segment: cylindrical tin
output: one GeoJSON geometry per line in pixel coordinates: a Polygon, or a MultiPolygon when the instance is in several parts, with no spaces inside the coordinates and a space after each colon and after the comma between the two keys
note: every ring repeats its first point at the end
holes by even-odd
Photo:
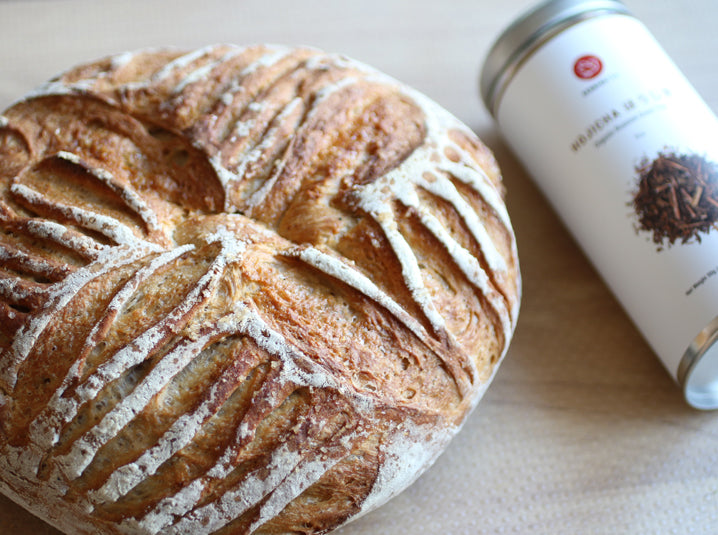
{"type": "Polygon", "coordinates": [[[718,409],[718,274],[718,120],[644,26],[617,0],[552,0],[538,6],[511,25],[497,40],[485,60],[480,82],[481,95],[503,135],[672,376],[682,386],[687,400],[694,408],[718,409]]]}

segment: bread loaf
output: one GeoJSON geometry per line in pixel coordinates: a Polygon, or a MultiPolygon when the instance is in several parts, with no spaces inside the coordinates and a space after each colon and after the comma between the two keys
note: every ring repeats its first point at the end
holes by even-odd
{"type": "Polygon", "coordinates": [[[194,51],[150,50],[118,55],[69,70],[3,112],[0,119],[0,491],[65,533],[112,534],[324,534],[382,503],[406,487],[435,460],[483,394],[509,344],[517,318],[520,284],[515,242],[505,206],[499,170],[489,150],[466,127],[426,97],[357,62],[311,49],[218,45],[194,51]]]}

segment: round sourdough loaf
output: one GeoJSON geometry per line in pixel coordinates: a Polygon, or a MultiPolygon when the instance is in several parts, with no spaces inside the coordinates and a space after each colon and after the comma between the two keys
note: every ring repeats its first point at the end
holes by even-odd
{"type": "Polygon", "coordinates": [[[193,51],[149,50],[123,54],[71,69],[12,106],[0,118],[0,491],[66,533],[322,534],[379,505],[407,486],[435,460],[481,397],[506,351],[516,323],[520,286],[515,241],[503,200],[502,182],[493,156],[469,129],[424,96],[355,61],[309,49],[221,45],[193,51]]]}

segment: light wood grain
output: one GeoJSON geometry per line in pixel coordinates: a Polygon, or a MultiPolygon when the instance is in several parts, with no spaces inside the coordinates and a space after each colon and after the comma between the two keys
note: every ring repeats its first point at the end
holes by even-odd
{"type": "MultiPolygon", "coordinates": [[[[477,77],[482,58],[501,29],[533,0],[378,1],[340,2],[330,0],[148,1],[37,0],[0,2],[0,109],[51,76],[76,63],[115,52],[147,46],[193,47],[216,42],[305,44],[348,55],[372,65],[425,92],[473,128],[496,153],[508,187],[508,204],[517,234],[524,281],[524,296],[518,329],[507,358],[489,392],[445,454],[417,483],[385,506],[342,529],[340,535],[449,534],[718,534],[718,413],[690,410],[676,387],[497,134],[477,95],[477,77]]],[[[718,6],[714,0],[626,0],[627,5],[646,23],[714,110],[718,110],[718,32],[714,29],[718,6]]],[[[0,533],[48,535],[58,533],[0,497],[0,533]]]]}

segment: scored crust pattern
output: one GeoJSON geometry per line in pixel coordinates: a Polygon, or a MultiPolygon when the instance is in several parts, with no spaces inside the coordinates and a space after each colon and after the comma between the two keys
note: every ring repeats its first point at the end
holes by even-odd
{"type": "Polygon", "coordinates": [[[494,158],[470,130],[426,97],[355,61],[309,49],[218,45],[191,52],[156,50],[123,54],[72,69],[12,106],[0,120],[0,491],[67,533],[324,533],[373,508],[403,489],[434,461],[483,394],[507,348],[517,319],[520,285],[515,243],[494,158]]]}

